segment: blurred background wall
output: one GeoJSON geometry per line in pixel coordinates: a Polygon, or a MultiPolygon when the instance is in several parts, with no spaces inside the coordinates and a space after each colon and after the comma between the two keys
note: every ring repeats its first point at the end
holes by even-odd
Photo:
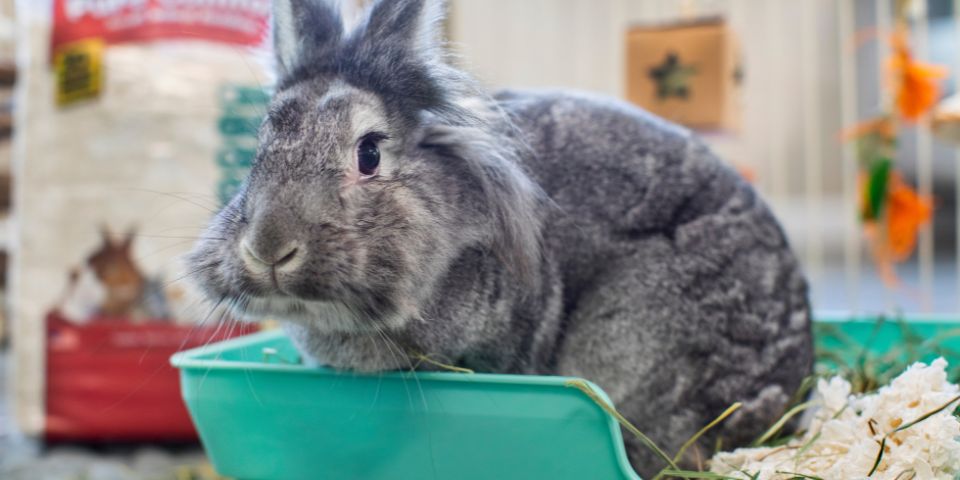
{"type": "MultiPolygon", "coordinates": [[[[454,0],[450,28],[451,38],[464,66],[493,87],[573,87],[624,98],[627,86],[625,35],[629,28],[721,16],[738,39],[742,67],[741,122],[735,131],[701,133],[724,159],[755,172],[755,183],[780,216],[812,280],[816,304],[820,309],[901,308],[918,311],[956,311],[960,303],[957,256],[956,185],[958,167],[956,150],[910,128],[902,133],[899,166],[911,180],[935,194],[937,209],[933,227],[922,234],[919,252],[900,272],[905,288],[892,292],[886,290],[874,273],[862,242],[855,206],[856,170],[851,147],[840,141],[841,130],[879,112],[894,0],[523,0],[454,0]]],[[[954,0],[927,0],[919,14],[913,40],[917,57],[949,67],[952,79],[945,83],[948,94],[959,63],[956,8],[954,0]]]]}

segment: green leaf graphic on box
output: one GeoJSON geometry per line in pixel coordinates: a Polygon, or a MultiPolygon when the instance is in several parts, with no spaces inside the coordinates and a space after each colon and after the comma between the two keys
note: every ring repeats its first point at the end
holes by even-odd
{"type": "Polygon", "coordinates": [[[257,107],[261,107],[269,102],[269,92],[258,87],[252,87],[233,85],[227,85],[220,90],[220,98],[221,104],[237,106],[248,105],[257,107]]]}
{"type": "Polygon", "coordinates": [[[253,122],[251,118],[239,116],[226,116],[220,118],[218,127],[221,134],[227,136],[232,136],[255,135],[259,123],[253,122]]]}
{"type": "Polygon", "coordinates": [[[254,149],[238,148],[224,148],[219,151],[217,157],[217,164],[222,168],[228,169],[235,168],[249,168],[252,164],[256,152],[254,149]]]}
{"type": "Polygon", "coordinates": [[[216,186],[217,196],[222,204],[226,204],[233,197],[244,181],[255,158],[257,139],[257,131],[261,123],[269,101],[269,93],[258,87],[227,84],[222,87],[219,94],[221,115],[217,122],[217,128],[222,138],[222,143],[215,160],[221,177],[216,186]]]}

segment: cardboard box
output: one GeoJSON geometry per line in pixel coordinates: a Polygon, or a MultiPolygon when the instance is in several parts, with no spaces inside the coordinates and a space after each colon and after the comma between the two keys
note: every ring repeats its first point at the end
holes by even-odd
{"type": "Polygon", "coordinates": [[[722,19],[712,18],[690,22],[632,27],[626,34],[626,96],[628,100],[659,116],[695,129],[706,130],[735,130],[739,123],[739,86],[742,75],[733,33],[722,19]]]}

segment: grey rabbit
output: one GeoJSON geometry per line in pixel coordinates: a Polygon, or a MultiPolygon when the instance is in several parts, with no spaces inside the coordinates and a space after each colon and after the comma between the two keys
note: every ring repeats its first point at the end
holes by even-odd
{"type": "MultiPolygon", "coordinates": [[[[753,438],[778,418],[812,365],[812,333],[806,281],[776,219],[754,190],[688,131],[617,100],[564,91],[488,93],[449,60],[439,31],[445,4],[429,0],[376,0],[348,31],[335,1],[275,0],[273,29],[278,79],[269,110],[260,130],[257,159],[241,191],[219,213],[187,259],[205,295],[245,319],[278,318],[305,357],[316,363],[363,372],[411,368],[411,351],[480,371],[585,377],[601,385],[624,416],[671,453],[695,432],[738,400],[745,405],[701,442],[707,457],[719,435],[728,448],[753,438]]],[[[650,476],[664,465],[629,434],[625,435],[630,460],[640,474],[650,476]]]]}

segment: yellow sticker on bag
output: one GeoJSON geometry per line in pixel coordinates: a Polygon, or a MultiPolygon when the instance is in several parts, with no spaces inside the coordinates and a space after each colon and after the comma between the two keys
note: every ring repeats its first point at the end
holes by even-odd
{"type": "Polygon", "coordinates": [[[105,45],[102,39],[94,38],[72,42],[59,47],[54,56],[54,65],[56,77],[56,101],[59,106],[65,106],[79,101],[98,97],[101,93],[103,80],[103,65],[102,61],[105,45]]]}

